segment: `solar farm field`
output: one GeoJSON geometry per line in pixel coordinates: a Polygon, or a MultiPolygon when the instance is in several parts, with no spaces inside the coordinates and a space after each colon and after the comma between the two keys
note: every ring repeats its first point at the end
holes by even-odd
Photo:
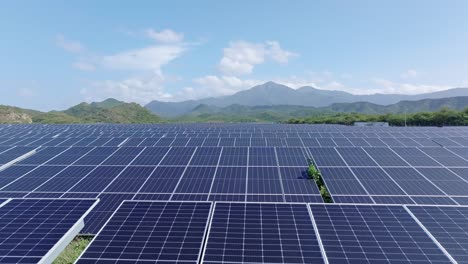
{"type": "Polygon", "coordinates": [[[103,124],[99,125],[0,125],[0,230],[5,238],[0,243],[0,263],[49,263],[77,232],[96,235],[77,263],[468,263],[468,127],[356,127],[333,125],[239,124],[198,124],[120,125],[103,124]],[[326,203],[316,183],[307,173],[310,162],[320,173],[334,203],[326,203]],[[42,228],[26,223],[22,229],[12,223],[27,222],[28,217],[42,228]],[[42,240],[34,234],[42,234],[50,240],[42,240]],[[49,221],[64,223],[60,228],[49,221]]]}

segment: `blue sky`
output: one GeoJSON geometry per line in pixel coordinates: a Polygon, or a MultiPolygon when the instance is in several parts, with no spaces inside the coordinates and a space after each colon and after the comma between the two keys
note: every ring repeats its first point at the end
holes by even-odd
{"type": "Polygon", "coordinates": [[[224,1],[3,1],[0,10],[0,88],[1,96],[0,103],[43,110],[63,109],[82,101],[101,100],[110,97],[144,104],[151,100],[176,101],[231,94],[271,80],[296,88],[307,85],[330,90],[341,90],[360,94],[377,93],[421,93],[456,87],[468,87],[468,1],[224,1]]]}

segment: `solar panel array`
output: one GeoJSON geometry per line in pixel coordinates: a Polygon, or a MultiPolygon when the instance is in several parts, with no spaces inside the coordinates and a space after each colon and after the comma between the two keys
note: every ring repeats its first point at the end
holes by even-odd
{"type": "Polygon", "coordinates": [[[37,263],[44,260],[48,254],[52,254],[52,250],[71,230],[83,218],[97,201],[93,199],[84,200],[72,199],[13,199],[4,203],[0,208],[0,263],[37,263]]]}
{"type": "MultiPolygon", "coordinates": [[[[141,207],[147,201],[162,201],[166,203],[188,202],[211,205],[214,217],[210,217],[208,222],[231,217],[221,214],[233,210],[240,216],[244,207],[244,228],[250,225],[249,218],[266,215],[277,216],[276,225],[293,226],[283,221],[283,215],[298,215],[297,220],[305,220],[303,209],[307,203],[319,204],[323,203],[318,187],[307,175],[308,160],[312,160],[320,171],[334,202],[341,206],[332,216],[342,215],[346,204],[356,208],[353,215],[367,208],[378,215],[397,218],[418,217],[410,211],[413,206],[404,207],[391,205],[442,205],[446,208],[460,208],[468,203],[468,127],[462,127],[355,127],[331,125],[237,124],[102,125],[0,125],[0,198],[19,198],[76,199],[99,198],[99,202],[87,216],[83,232],[96,234],[125,200],[139,201],[141,207]],[[368,207],[377,203],[380,207],[368,207]],[[272,209],[264,204],[272,204],[272,209]],[[394,211],[403,209],[400,214],[394,211]]],[[[223,243],[208,243],[211,234],[207,233],[206,255],[198,260],[217,262],[244,262],[251,257],[261,262],[270,262],[270,254],[242,252],[227,253],[229,236],[225,234],[223,243]]],[[[304,233],[314,231],[318,242],[310,252],[303,248],[299,250],[303,256],[298,257],[287,250],[276,251],[287,255],[273,256],[280,262],[302,263],[310,260],[309,255],[325,260],[320,240],[320,227],[313,229],[303,229],[304,233]]],[[[276,228],[263,231],[252,236],[292,234],[298,230],[276,228]]],[[[299,237],[296,241],[278,241],[280,247],[289,247],[289,242],[296,246],[314,244],[299,237]]],[[[235,229],[229,235],[249,234],[250,229],[235,229]]],[[[432,261],[438,254],[428,254],[426,261],[432,261]]],[[[360,260],[369,259],[366,252],[361,252],[360,260]]],[[[106,258],[93,256],[87,260],[102,260],[106,258]]],[[[327,228],[337,228],[333,220],[327,228]]],[[[435,243],[444,252],[450,250],[435,243]]],[[[415,220],[420,227],[424,221],[415,220]]],[[[277,247],[269,244],[261,248],[277,247]]],[[[339,208],[327,205],[323,208],[339,208]]],[[[429,235],[430,239],[435,240],[436,236],[429,235]]],[[[431,228],[423,227],[425,233],[431,228]]],[[[353,258],[344,258],[345,262],[353,258]]]]}

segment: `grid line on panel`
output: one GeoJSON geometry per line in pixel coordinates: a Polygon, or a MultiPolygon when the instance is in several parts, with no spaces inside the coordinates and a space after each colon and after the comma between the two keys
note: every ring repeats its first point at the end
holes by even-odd
{"type": "Polygon", "coordinates": [[[173,147],[169,147],[169,148],[162,158],[160,160],[156,166],[155,166],[153,171],[152,172],[146,179],[143,183],[135,193],[132,199],[133,200],[140,192],[145,185],[155,172],[157,168],[159,168],[160,165],[162,161],[167,155],[172,148],[173,147]]]}
{"type": "Polygon", "coordinates": [[[88,263],[87,260],[100,261],[125,261],[138,262],[151,261],[155,263],[182,263],[187,262],[196,263],[200,256],[212,206],[212,202],[185,202],[167,201],[163,202],[147,201],[124,201],[90,244],[80,257],[77,263],[88,263]]]}
{"type": "Polygon", "coordinates": [[[140,151],[128,164],[124,166],[124,169],[120,171],[120,173],[113,178],[103,189],[103,190],[99,192],[99,196],[100,195],[105,192],[105,191],[112,183],[116,181],[119,177],[130,165],[133,161],[137,159],[142,152],[147,148],[145,147],[140,150],[140,151]]]}
{"type": "Polygon", "coordinates": [[[207,200],[208,202],[209,198],[211,195],[214,183],[215,183],[216,177],[218,171],[221,158],[224,148],[225,147],[221,147],[221,150],[219,154],[217,164],[214,173],[213,178],[211,183],[210,188],[208,192],[207,200]]]}
{"type": "Polygon", "coordinates": [[[327,257],[330,263],[452,263],[420,226],[413,219],[402,206],[388,205],[350,205],[332,204],[326,205],[310,204],[311,211],[316,222],[327,257]]]}
{"type": "Polygon", "coordinates": [[[468,236],[468,228],[467,224],[468,218],[468,207],[464,206],[419,206],[413,205],[411,206],[407,206],[407,208],[440,244],[456,262],[462,263],[466,263],[468,256],[468,245],[466,237],[468,236]]]}
{"type": "MultiPolygon", "coordinates": [[[[385,174],[390,178],[392,182],[394,182],[403,193],[405,193],[405,195],[409,196],[407,192],[402,188],[401,187],[395,180],[395,179],[388,174],[379,163],[376,162],[371,155],[370,156],[364,148],[362,149],[368,154],[370,158],[374,160],[380,169],[385,174]]],[[[409,164],[405,161],[405,164],[406,162],[409,166],[409,164]]],[[[395,154],[397,155],[396,152],[395,154]]],[[[410,199],[412,200],[411,197],[410,199]]],[[[389,147],[388,149],[390,149],[389,147]]]]}
{"type": "MultiPolygon", "coordinates": [[[[370,200],[375,203],[375,202],[372,197],[370,197],[370,195],[366,188],[364,186],[351,169],[347,162],[342,156],[340,152],[335,148],[336,151],[341,158],[343,160],[347,167],[350,172],[351,170],[351,173],[353,176],[358,182],[363,189],[370,198],[370,200]]],[[[324,180],[325,182],[325,179],[324,180]]]]}
{"type": "Polygon", "coordinates": [[[247,162],[246,175],[245,192],[245,201],[249,200],[248,199],[248,197],[249,183],[248,185],[249,179],[249,170],[250,172],[249,168],[250,156],[250,148],[247,148],[247,162]]]}
{"type": "Polygon", "coordinates": [[[457,262],[443,246],[434,236],[424,225],[413,213],[405,204],[403,207],[414,220],[426,233],[431,239],[444,253],[451,261],[453,263],[457,263],[457,262]]]}
{"type": "MultiPolygon", "coordinates": [[[[392,151],[398,156],[404,160],[409,166],[424,178],[448,197],[447,193],[446,193],[434,183],[430,180],[415,167],[413,166],[402,157],[395,151],[392,148],[388,148],[392,151]]],[[[424,152],[419,150],[419,147],[418,150],[428,157],[435,161],[435,162],[439,164],[447,169],[444,165],[440,163],[428,155],[424,152]]],[[[449,197],[449,198],[457,204],[458,204],[455,200],[449,197]]],[[[387,171],[384,172],[388,174],[387,171]]],[[[413,201],[415,200],[411,198],[413,201]]],[[[393,178],[392,176],[391,178],[393,178]]],[[[403,189],[402,187],[401,189],[403,189]]]]}
{"type": "Polygon", "coordinates": [[[116,152],[118,151],[118,148],[117,148],[109,155],[90,171],[86,176],[82,178],[78,181],[66,191],[65,191],[61,197],[67,193],[71,190],[81,182],[89,175],[92,173],[99,167],[116,152]]]}
{"type": "Polygon", "coordinates": [[[78,199],[12,199],[0,209],[0,217],[2,237],[0,240],[0,262],[5,263],[35,263],[41,261],[56,245],[89,211],[96,203],[96,199],[88,199],[84,200],[78,199]]]}
{"type": "Polygon", "coordinates": [[[68,150],[70,148],[68,148],[63,151],[55,155],[46,161],[39,165],[35,167],[31,170],[21,176],[17,178],[5,185],[0,188],[0,190],[2,190],[13,184],[34,171],[38,170],[38,168],[44,167],[46,163],[60,155],[64,152],[68,150]]]}
{"type": "Polygon", "coordinates": [[[302,203],[230,203],[216,202],[210,229],[207,237],[203,259],[203,263],[323,263],[324,261],[306,204],[302,203]]]}
{"type": "MultiPolygon", "coordinates": [[[[28,195],[32,193],[36,190],[43,186],[49,182],[54,180],[55,177],[66,170],[78,160],[79,159],[75,160],[75,161],[68,165],[64,166],[64,169],[63,169],[51,177],[41,184],[35,188],[33,190],[29,191],[28,195]]],[[[96,148],[96,147],[93,148],[89,150],[89,151],[82,155],[83,156],[87,154],[96,148]]],[[[90,173],[89,171],[84,177],[90,173]]]]}
{"type": "Polygon", "coordinates": [[[277,168],[280,184],[282,196],[283,202],[286,202],[285,194],[285,190],[283,184],[283,180],[280,168],[278,163],[279,161],[277,152],[276,147],[274,147],[275,159],[276,157],[277,164],[277,168]]]}
{"type": "Polygon", "coordinates": [[[199,147],[195,147],[195,149],[192,154],[188,162],[185,166],[184,170],[175,187],[174,190],[171,195],[169,199],[170,200],[172,200],[177,189],[185,174],[185,173],[187,170],[191,161],[193,158],[198,148],[199,147]]]}

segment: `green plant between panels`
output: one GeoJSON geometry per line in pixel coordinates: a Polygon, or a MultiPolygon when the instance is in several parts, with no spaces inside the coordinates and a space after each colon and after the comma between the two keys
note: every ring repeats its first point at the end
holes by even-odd
{"type": "Polygon", "coordinates": [[[321,195],[323,199],[326,203],[333,203],[332,197],[331,196],[323,180],[322,176],[320,172],[316,167],[313,161],[314,160],[308,159],[308,162],[309,166],[307,172],[309,179],[314,180],[319,189],[321,195]]]}
{"type": "Polygon", "coordinates": [[[53,262],[53,264],[71,264],[75,262],[76,260],[84,250],[91,241],[93,239],[93,235],[77,235],[70,243],[53,262]]]}

